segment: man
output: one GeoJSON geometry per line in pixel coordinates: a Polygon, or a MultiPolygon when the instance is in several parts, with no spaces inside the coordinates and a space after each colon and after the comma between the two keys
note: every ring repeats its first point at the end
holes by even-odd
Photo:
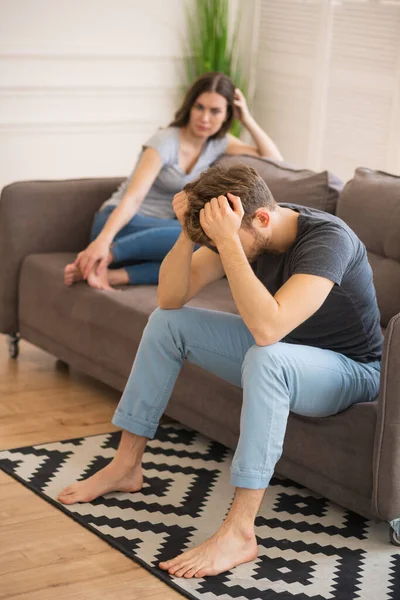
{"type": "Polygon", "coordinates": [[[377,303],[365,247],[347,225],[335,216],[300,206],[276,203],[265,183],[253,168],[241,165],[225,168],[216,166],[209,169],[174,198],[174,210],[183,227],[181,236],[162,264],[158,292],[160,308],[152,314],[145,329],[129,380],[112,422],[124,429],[117,455],[108,466],[87,480],[73,484],[60,494],[59,500],[66,504],[89,501],[110,491],[138,491],[142,486],[141,458],[148,439],[153,437],[185,358],[244,389],[239,441],[231,467],[231,484],[236,487],[234,502],[222,526],[208,541],[159,566],[178,577],[201,577],[220,573],[258,556],[253,523],[281,452],[289,411],[306,416],[321,417],[334,414],[358,402],[374,400],[378,392],[382,341],[377,303]],[[239,315],[183,306],[205,286],[226,275],[239,315]],[[193,254],[195,242],[203,246],[193,254]]]}

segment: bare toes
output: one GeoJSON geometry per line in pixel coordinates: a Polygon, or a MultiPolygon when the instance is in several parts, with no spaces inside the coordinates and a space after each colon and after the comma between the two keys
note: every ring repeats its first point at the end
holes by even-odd
{"type": "Polygon", "coordinates": [[[59,493],[58,497],[65,496],[70,494],[73,493],[73,489],[72,486],[69,486],[63,490],[59,493]]]}
{"type": "Polygon", "coordinates": [[[175,575],[175,574],[178,570],[182,568],[182,562],[179,562],[176,564],[171,565],[168,569],[168,571],[171,575],[175,575]]]}
{"type": "Polygon", "coordinates": [[[185,563],[185,564],[181,566],[181,568],[175,572],[175,576],[178,577],[183,577],[186,572],[192,568],[193,564],[194,563],[185,563]]]}
{"type": "Polygon", "coordinates": [[[198,564],[197,566],[190,568],[184,575],[185,578],[192,578],[198,570],[198,564]]]}
{"type": "Polygon", "coordinates": [[[195,573],[195,577],[197,578],[201,578],[206,576],[208,574],[206,569],[200,569],[195,573]]]}
{"type": "Polygon", "coordinates": [[[66,488],[57,496],[57,500],[65,504],[71,504],[76,502],[77,491],[74,485],[71,485],[66,488]]]}
{"type": "Polygon", "coordinates": [[[71,494],[65,496],[59,497],[59,500],[64,504],[73,504],[77,502],[76,497],[75,495],[71,493],[71,494]]]}
{"type": "Polygon", "coordinates": [[[165,570],[169,570],[173,568],[178,568],[178,566],[184,561],[180,560],[179,562],[179,556],[175,557],[175,558],[165,561],[159,563],[159,567],[165,570]]]}

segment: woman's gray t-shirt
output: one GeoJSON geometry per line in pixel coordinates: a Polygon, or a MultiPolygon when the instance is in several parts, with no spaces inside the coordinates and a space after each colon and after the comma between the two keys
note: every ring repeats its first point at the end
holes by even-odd
{"type": "Polygon", "coordinates": [[[145,149],[149,147],[154,148],[158,153],[162,161],[161,169],[139,209],[138,215],[168,219],[176,219],[172,204],[173,196],[182,190],[185,185],[199,176],[201,172],[207,168],[220,156],[225,152],[228,142],[226,135],[221,138],[208,139],[203,147],[196,163],[188,175],[179,165],[179,127],[168,127],[159,130],[144,144],[131,175],[123,182],[109,200],[104,203],[101,208],[108,206],[117,206],[121,201],[131,181],[137,166],[145,149]]]}

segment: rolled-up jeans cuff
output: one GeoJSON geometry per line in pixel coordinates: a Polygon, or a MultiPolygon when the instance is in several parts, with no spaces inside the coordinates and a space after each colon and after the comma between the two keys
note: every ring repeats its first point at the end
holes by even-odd
{"type": "Polygon", "coordinates": [[[112,423],[117,426],[134,434],[152,439],[154,438],[156,432],[158,427],[158,423],[154,424],[137,418],[134,419],[116,410],[114,414],[112,419],[112,423]]]}
{"type": "Polygon", "coordinates": [[[258,474],[256,473],[252,474],[236,472],[231,471],[230,484],[235,487],[251,489],[266,489],[269,484],[273,474],[258,474]]]}

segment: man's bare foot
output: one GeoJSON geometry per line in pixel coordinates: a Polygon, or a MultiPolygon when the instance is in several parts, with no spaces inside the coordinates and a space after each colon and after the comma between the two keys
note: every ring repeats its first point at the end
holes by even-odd
{"type": "Polygon", "coordinates": [[[116,466],[113,460],[111,463],[87,479],[82,481],[77,482],[67,487],[57,496],[57,500],[66,505],[73,504],[77,502],[90,502],[100,496],[113,491],[130,492],[137,492],[143,487],[143,478],[141,465],[127,470],[116,466]]]}
{"type": "Polygon", "coordinates": [[[83,278],[80,269],[73,263],[66,265],[65,269],[64,270],[64,283],[69,286],[73,285],[72,284],[82,280],[83,278]]]}
{"type": "Polygon", "coordinates": [[[186,552],[171,560],[159,563],[160,569],[167,570],[170,574],[180,577],[190,578],[195,577],[214,576],[231,569],[240,564],[254,560],[258,554],[256,537],[253,531],[245,532],[240,530],[240,528],[226,522],[221,527],[210,539],[193,549],[186,552]]]}

